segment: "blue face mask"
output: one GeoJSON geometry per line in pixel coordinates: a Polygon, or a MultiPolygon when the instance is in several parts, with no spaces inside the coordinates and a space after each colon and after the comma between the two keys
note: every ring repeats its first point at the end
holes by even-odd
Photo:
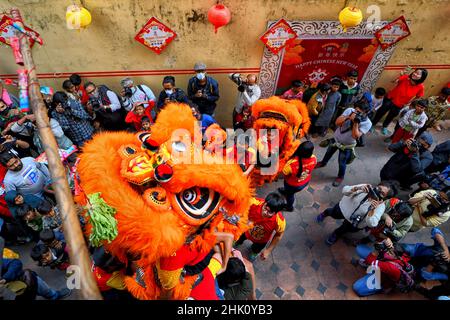
{"type": "Polygon", "coordinates": [[[197,73],[196,76],[198,80],[204,80],[206,76],[205,73],[201,72],[199,73],[197,73]]]}

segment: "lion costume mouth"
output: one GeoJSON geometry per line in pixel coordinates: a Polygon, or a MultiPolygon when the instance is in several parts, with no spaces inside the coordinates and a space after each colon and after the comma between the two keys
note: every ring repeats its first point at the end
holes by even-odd
{"type": "MultiPolygon", "coordinates": [[[[172,162],[170,152],[182,152],[193,149],[201,150],[202,146],[196,144],[180,143],[173,139],[172,133],[182,127],[192,138],[194,134],[195,120],[188,105],[168,104],[161,112],[152,128],[152,133],[139,135],[123,132],[114,132],[98,134],[84,146],[78,169],[80,184],[86,195],[101,192],[101,196],[108,205],[116,209],[115,219],[117,220],[118,236],[109,243],[104,243],[107,249],[122,262],[127,263],[130,256],[139,256],[137,263],[144,272],[145,286],[139,285],[132,277],[125,283],[132,294],[141,299],[153,299],[158,297],[159,290],[153,276],[153,267],[161,257],[169,257],[187,242],[195,250],[209,252],[215,243],[214,231],[232,233],[236,240],[248,227],[248,212],[251,202],[252,192],[249,179],[243,176],[238,165],[217,165],[212,162],[196,164],[172,162]]],[[[185,281],[177,291],[176,298],[184,299],[188,289],[189,281],[185,281]]],[[[79,203],[86,204],[79,198],[79,203]]]]}

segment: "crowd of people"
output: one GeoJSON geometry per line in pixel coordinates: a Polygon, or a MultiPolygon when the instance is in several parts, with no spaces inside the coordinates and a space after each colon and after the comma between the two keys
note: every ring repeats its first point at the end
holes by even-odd
{"type": "MultiPolygon", "coordinates": [[[[398,77],[394,89],[376,88],[373,93],[360,91],[357,70],[351,70],[343,77],[336,76],[326,83],[309,86],[297,79],[280,98],[302,100],[307,106],[312,125],[306,140],[302,142],[282,170],[285,185],[262,199],[256,199],[248,214],[253,225],[235,244],[225,269],[219,272],[220,267],[210,270],[217,281],[214,297],[227,300],[256,299],[255,275],[252,264],[258,257],[264,261],[281,241],[287,223],[282,211],[294,211],[295,195],[309,185],[313,170],[324,168],[338,151],[339,170],[332,186],[339,187],[345,179],[346,169],[356,157],[356,147],[365,147],[365,136],[375,132],[375,125],[384,118],[381,132],[392,156],[380,170],[380,182],[376,184],[344,185],[339,203],[319,214],[316,219],[320,224],[328,217],[343,220],[342,224],[327,237],[326,242],[331,246],[347,234],[365,231],[366,235],[355,243],[360,265],[366,268],[376,264],[381,271],[381,286],[368,286],[369,274],[355,282],[353,289],[360,297],[394,289],[405,292],[416,290],[432,299],[450,295],[450,254],[444,233],[438,228],[450,218],[450,139],[433,148],[434,141],[431,129],[441,131],[440,123],[449,107],[450,86],[443,88],[437,96],[424,97],[424,86],[428,70],[418,69],[398,77]],[[408,232],[416,232],[429,227],[434,244],[406,244],[401,241],[408,232]],[[315,145],[310,138],[324,138],[318,145],[327,149],[320,162],[314,154],[315,145]],[[246,259],[238,249],[248,239],[251,243],[250,253],[246,259]],[[440,280],[442,285],[428,290],[421,284],[428,280],[440,280]],[[389,124],[397,117],[398,121],[393,133],[388,131],[389,124]],[[409,197],[399,197],[399,189],[409,191],[409,197]]],[[[51,289],[36,272],[24,268],[19,256],[6,246],[31,243],[30,257],[38,266],[64,270],[70,265],[68,250],[47,164],[42,160],[43,146],[34,115],[21,112],[17,100],[0,81],[0,180],[2,184],[0,199],[0,295],[5,299],[27,299],[39,296],[49,299],[61,299],[71,294],[69,289],[51,289]]],[[[85,143],[102,131],[150,132],[158,114],[170,102],[188,103],[195,118],[201,122],[202,133],[208,135],[208,128],[220,127],[215,118],[216,103],[220,97],[218,81],[209,75],[205,63],[197,62],[194,67],[195,76],[190,79],[186,91],[176,87],[175,76],[165,76],[162,81],[162,89],[158,96],[145,84],[136,85],[131,77],[120,81],[121,90],[118,94],[105,85],[82,80],[76,73],[63,82],[60,92],[47,87],[42,88],[51,128],[60,150],[72,150],[64,161],[69,169],[85,143]]],[[[92,269],[104,299],[131,299],[120,276],[126,274],[131,267],[121,263],[103,248],[91,248],[92,269]]],[[[230,74],[229,79],[237,84],[237,100],[231,116],[234,129],[249,129],[253,126],[252,106],[261,96],[257,75],[230,74]]],[[[242,168],[246,176],[253,170],[257,152],[244,143],[236,146],[245,150],[242,168]]],[[[86,220],[79,214],[80,224],[83,228],[86,220]]]]}

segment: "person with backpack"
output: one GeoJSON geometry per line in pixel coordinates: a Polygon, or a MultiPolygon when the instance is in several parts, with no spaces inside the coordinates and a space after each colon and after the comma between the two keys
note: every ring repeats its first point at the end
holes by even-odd
{"type": "Polygon", "coordinates": [[[96,118],[95,119],[103,129],[114,131],[125,129],[125,124],[124,120],[125,116],[125,112],[122,108],[120,99],[115,92],[114,92],[105,85],[99,85],[98,87],[92,82],[87,82],[84,86],[89,97],[88,108],[92,108],[95,113],[96,118]]]}
{"type": "Polygon", "coordinates": [[[151,89],[147,86],[143,84],[134,86],[134,81],[130,78],[127,77],[121,81],[122,91],[121,89],[120,95],[122,98],[122,105],[124,109],[128,112],[132,109],[134,105],[141,104],[146,108],[152,108],[156,103],[156,98],[154,94],[151,89]]]}
{"type": "Polygon", "coordinates": [[[189,99],[198,106],[200,113],[205,114],[205,113],[214,117],[215,107],[216,109],[216,103],[219,98],[219,90],[218,83],[215,79],[211,77],[206,75],[206,65],[201,62],[197,62],[194,67],[196,75],[189,80],[188,86],[187,90],[189,99]]]}

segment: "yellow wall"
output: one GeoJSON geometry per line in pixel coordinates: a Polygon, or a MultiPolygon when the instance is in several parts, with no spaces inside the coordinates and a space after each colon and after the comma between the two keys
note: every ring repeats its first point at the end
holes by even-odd
{"type": "MultiPolygon", "coordinates": [[[[0,0],[0,13],[15,5],[20,8],[27,25],[41,33],[45,43],[43,47],[35,46],[33,52],[39,73],[127,70],[190,69],[197,60],[203,60],[210,68],[259,68],[263,50],[263,45],[259,38],[266,28],[268,21],[283,18],[290,20],[336,20],[339,12],[343,8],[345,1],[317,0],[223,0],[233,14],[231,23],[214,34],[212,25],[207,21],[207,10],[217,1],[209,0],[167,0],[163,1],[141,0],[87,0],[81,1],[91,13],[93,21],[89,28],[80,32],[66,29],[65,22],[65,9],[73,0],[0,0]],[[174,30],[178,36],[161,55],[157,55],[133,39],[135,35],[151,16],[155,16],[174,30]]],[[[364,12],[369,4],[380,5],[382,20],[392,20],[403,14],[411,22],[411,36],[400,43],[388,65],[449,65],[449,41],[448,37],[450,9],[450,0],[425,1],[415,0],[372,0],[368,1],[346,1],[351,5],[356,3],[364,12]]],[[[235,85],[222,74],[213,74],[220,84],[221,96],[216,117],[224,124],[228,126],[236,92],[235,85]]],[[[450,80],[450,69],[432,69],[426,82],[427,94],[434,94],[450,80]]],[[[0,46],[0,74],[13,74],[17,68],[15,64],[9,47],[0,46]]],[[[157,95],[160,91],[162,75],[154,76],[136,77],[136,81],[148,84],[157,95]]],[[[378,84],[390,89],[392,80],[399,72],[385,70],[378,84]]],[[[95,83],[105,83],[118,90],[121,77],[91,78],[95,83]]],[[[185,90],[189,75],[177,75],[177,85],[185,90]]],[[[42,84],[51,85],[59,89],[62,79],[43,80],[42,84]]]]}

